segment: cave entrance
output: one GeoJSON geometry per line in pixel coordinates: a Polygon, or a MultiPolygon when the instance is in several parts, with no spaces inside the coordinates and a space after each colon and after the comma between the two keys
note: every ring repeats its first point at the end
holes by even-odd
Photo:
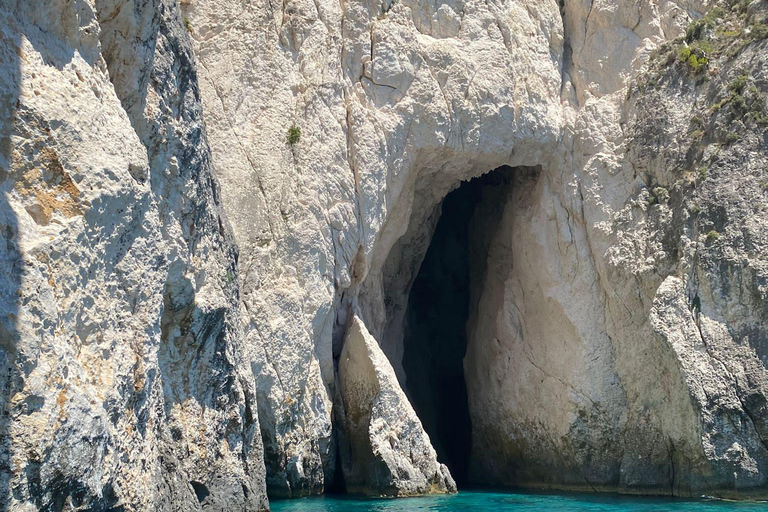
{"type": "Polygon", "coordinates": [[[475,307],[480,294],[490,240],[501,217],[513,171],[510,167],[503,167],[467,182],[446,196],[442,204],[442,210],[424,259],[411,288],[404,318],[402,363],[406,378],[406,389],[412,404],[431,440],[441,462],[447,465],[458,485],[465,488],[469,481],[469,467],[471,452],[471,423],[463,363],[467,347],[467,324],[471,309],[475,307]]]}

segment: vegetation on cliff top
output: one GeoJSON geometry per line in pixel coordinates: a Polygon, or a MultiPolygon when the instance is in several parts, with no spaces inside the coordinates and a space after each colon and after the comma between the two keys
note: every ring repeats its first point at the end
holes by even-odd
{"type": "Polygon", "coordinates": [[[669,67],[678,62],[686,66],[691,74],[705,76],[704,72],[717,73],[716,61],[722,57],[734,57],[748,45],[768,39],[768,16],[765,9],[750,9],[751,0],[727,0],[720,6],[714,7],[702,17],[691,22],[686,31],[685,35],[661,46],[652,56],[652,63],[660,63],[662,67],[669,67]]]}
{"type": "MultiPolygon", "coordinates": [[[[651,55],[648,71],[629,92],[650,111],[656,111],[648,106],[667,102],[678,117],[688,116],[688,130],[674,135],[680,148],[676,157],[666,156],[676,173],[663,180],[649,180],[647,187],[648,207],[666,203],[685,204],[689,215],[699,220],[707,245],[713,245],[721,237],[709,215],[700,218],[701,209],[712,210],[705,204],[701,204],[700,194],[692,191],[716,186],[716,181],[704,187],[710,176],[733,164],[723,164],[739,149],[731,146],[759,143],[768,135],[768,84],[762,68],[754,66],[755,58],[768,49],[768,0],[727,0],[712,9],[702,17],[691,22],[684,35],[660,47],[651,55]]],[[[650,139],[651,146],[658,141],[650,139]]]]}

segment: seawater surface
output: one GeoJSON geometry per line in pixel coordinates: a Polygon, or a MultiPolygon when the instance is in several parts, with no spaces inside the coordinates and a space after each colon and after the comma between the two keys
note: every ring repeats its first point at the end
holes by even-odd
{"type": "Polygon", "coordinates": [[[272,512],[416,512],[429,511],[452,512],[474,511],[505,512],[673,512],[768,512],[768,503],[734,502],[708,499],[690,500],[596,494],[552,494],[519,492],[501,493],[465,491],[455,495],[393,499],[365,499],[338,495],[289,500],[272,501],[271,506],[272,512]]]}

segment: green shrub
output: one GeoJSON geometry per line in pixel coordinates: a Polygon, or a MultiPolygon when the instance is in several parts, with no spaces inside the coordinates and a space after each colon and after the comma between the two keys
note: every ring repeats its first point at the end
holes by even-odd
{"type": "Polygon", "coordinates": [[[667,189],[663,187],[655,187],[653,190],[653,194],[658,202],[666,202],[669,198],[669,193],[667,189]]]}
{"type": "Polygon", "coordinates": [[[699,73],[708,66],[709,60],[704,50],[700,48],[691,46],[692,47],[683,47],[678,54],[679,60],[687,64],[694,73],[699,73]]]}
{"type": "Polygon", "coordinates": [[[718,19],[723,17],[727,14],[721,7],[715,7],[708,12],[705,16],[692,22],[687,29],[685,39],[689,44],[694,41],[702,38],[706,29],[710,29],[714,28],[718,19]]]}
{"type": "Polygon", "coordinates": [[[715,45],[711,41],[705,40],[701,40],[695,42],[691,44],[692,52],[698,55],[711,55],[716,50],[715,45]]]}
{"type": "Polygon", "coordinates": [[[726,144],[731,144],[740,140],[740,136],[736,133],[734,132],[730,132],[726,134],[725,141],[726,144]]]}
{"type": "Polygon", "coordinates": [[[720,238],[720,234],[716,231],[712,230],[707,233],[706,238],[707,243],[712,243],[716,241],[720,238]]]}
{"type": "Polygon", "coordinates": [[[707,13],[708,14],[704,17],[714,23],[718,18],[722,18],[726,16],[726,12],[723,8],[719,7],[714,7],[707,13]]]}
{"type": "Polygon", "coordinates": [[[728,86],[729,90],[736,92],[740,94],[744,91],[748,82],[748,77],[746,74],[742,74],[733,80],[728,86]]]}
{"type": "Polygon", "coordinates": [[[725,98],[711,107],[711,112],[714,113],[718,112],[722,107],[726,105],[730,99],[731,98],[725,98]]]}
{"type": "Polygon", "coordinates": [[[706,166],[701,166],[698,170],[698,176],[700,181],[702,181],[706,180],[708,171],[708,167],[706,166]]]}
{"type": "Polygon", "coordinates": [[[694,72],[698,73],[702,71],[708,67],[709,60],[708,57],[700,57],[696,60],[698,61],[690,62],[689,63],[694,72]]]}
{"type": "Polygon", "coordinates": [[[292,146],[296,144],[300,141],[301,135],[301,129],[294,124],[288,129],[287,136],[287,142],[292,146]]]}
{"type": "Polygon", "coordinates": [[[741,31],[731,30],[720,30],[716,33],[719,37],[724,38],[732,39],[741,35],[741,31]]]}
{"type": "Polygon", "coordinates": [[[768,37],[768,24],[762,23],[756,23],[754,26],[750,27],[750,31],[749,36],[751,39],[756,40],[764,39],[768,37]]]}
{"type": "Polygon", "coordinates": [[[747,110],[747,102],[745,98],[741,95],[735,92],[734,92],[730,98],[730,102],[733,108],[739,111],[743,112],[747,110]]]}
{"type": "Polygon", "coordinates": [[[732,10],[741,13],[745,13],[749,5],[752,0],[729,0],[729,4],[732,10]]]}
{"type": "Polygon", "coordinates": [[[747,114],[747,119],[751,120],[756,124],[762,127],[768,127],[768,113],[756,111],[752,111],[747,114]]]}
{"type": "Polygon", "coordinates": [[[689,44],[695,40],[700,39],[703,35],[706,24],[704,18],[694,21],[687,27],[685,39],[689,44]]]}

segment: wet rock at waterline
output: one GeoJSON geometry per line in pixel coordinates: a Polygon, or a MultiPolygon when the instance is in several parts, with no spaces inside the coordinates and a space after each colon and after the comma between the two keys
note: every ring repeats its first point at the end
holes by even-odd
{"type": "Polygon", "coordinates": [[[768,75],[768,2],[697,0],[622,1],[580,0],[330,1],[112,0],[0,1],[0,509],[251,510],[267,507],[267,495],[289,498],[334,490],[396,495],[452,490],[450,472],[470,484],[744,498],[768,496],[768,214],[768,75]],[[448,414],[434,398],[444,377],[460,406],[448,414]],[[477,189],[477,202],[462,215],[446,197],[477,189]],[[429,309],[430,294],[455,293],[457,299],[429,309]],[[451,220],[462,241],[443,235],[439,222],[451,220]],[[462,451],[445,450],[451,439],[465,439],[462,451]],[[460,427],[447,435],[442,424],[452,416],[460,427]]]}

